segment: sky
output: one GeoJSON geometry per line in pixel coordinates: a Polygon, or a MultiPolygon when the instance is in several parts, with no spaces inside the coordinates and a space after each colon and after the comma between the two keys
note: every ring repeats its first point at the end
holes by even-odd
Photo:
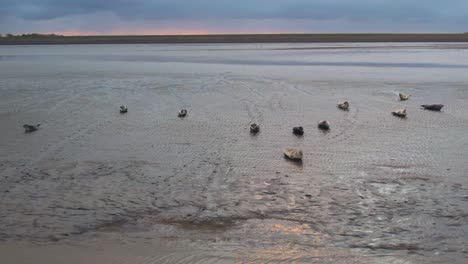
{"type": "Polygon", "coordinates": [[[151,34],[216,34],[267,33],[391,33],[468,32],[468,0],[0,0],[0,34],[45,33],[52,33],[68,35],[87,35],[102,34],[106,35],[151,34]]]}

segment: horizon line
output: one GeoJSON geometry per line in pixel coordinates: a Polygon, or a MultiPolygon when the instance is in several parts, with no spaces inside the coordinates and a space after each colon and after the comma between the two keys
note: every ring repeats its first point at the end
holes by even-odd
{"type": "MultiPolygon", "coordinates": [[[[64,32],[46,33],[39,33],[33,32],[31,33],[24,33],[10,34],[16,37],[37,35],[40,36],[45,36],[49,35],[51,36],[74,37],[95,37],[99,36],[108,37],[117,37],[132,36],[136,37],[155,36],[238,36],[253,35],[251,36],[260,35],[449,35],[468,34],[468,32],[443,32],[445,33],[437,32],[407,32],[403,33],[399,32],[358,32],[348,33],[340,32],[316,33],[294,32],[273,32],[251,33],[170,33],[138,34],[112,34],[88,33],[68,34],[64,32]]],[[[5,36],[10,33],[1,35],[5,36]]]]}

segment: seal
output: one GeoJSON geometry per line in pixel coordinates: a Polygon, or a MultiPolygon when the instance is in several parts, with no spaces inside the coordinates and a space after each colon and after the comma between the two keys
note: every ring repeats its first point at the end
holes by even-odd
{"type": "Polygon", "coordinates": [[[120,113],[123,113],[121,114],[126,113],[128,112],[128,108],[126,106],[122,105],[121,107],[120,105],[120,113]]]}
{"type": "Polygon", "coordinates": [[[405,118],[407,115],[406,109],[401,109],[393,111],[392,112],[393,115],[401,118],[405,118]]]}
{"type": "Polygon", "coordinates": [[[23,125],[24,130],[25,128],[25,133],[28,133],[36,131],[39,128],[40,124],[34,125],[24,124],[26,125],[23,125]]]}
{"type": "Polygon", "coordinates": [[[260,126],[255,123],[254,123],[250,125],[250,132],[253,134],[255,134],[259,132],[260,130],[260,126]]]}
{"type": "Polygon", "coordinates": [[[324,130],[329,130],[330,128],[330,123],[326,120],[322,120],[324,121],[320,121],[318,124],[318,128],[324,130]]]}
{"type": "Polygon", "coordinates": [[[411,96],[403,93],[399,93],[399,97],[401,101],[408,100],[410,97],[411,96]]]}
{"type": "Polygon", "coordinates": [[[283,151],[285,158],[296,161],[301,161],[303,157],[303,153],[302,150],[298,149],[291,148],[287,148],[283,150],[283,151]]]}
{"type": "Polygon", "coordinates": [[[346,101],[339,103],[337,106],[338,108],[345,111],[349,110],[349,102],[347,101],[346,101]]]}
{"type": "Polygon", "coordinates": [[[433,104],[429,105],[422,105],[420,106],[427,110],[436,111],[441,111],[441,109],[445,106],[442,104],[433,104]]]}
{"type": "Polygon", "coordinates": [[[187,114],[187,110],[185,109],[181,109],[178,113],[178,117],[185,117],[187,114]]]}
{"type": "Polygon", "coordinates": [[[293,127],[293,134],[298,135],[302,135],[304,134],[304,130],[302,126],[297,126],[293,127]]]}

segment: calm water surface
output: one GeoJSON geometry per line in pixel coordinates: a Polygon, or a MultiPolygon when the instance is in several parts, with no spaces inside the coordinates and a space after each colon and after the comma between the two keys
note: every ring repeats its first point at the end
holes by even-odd
{"type": "Polygon", "coordinates": [[[0,255],[11,262],[26,263],[18,252],[28,252],[42,263],[98,259],[105,263],[188,263],[288,262],[299,263],[466,263],[468,259],[468,44],[395,43],[339,44],[122,45],[0,46],[0,255]],[[281,154],[284,147],[300,147],[304,153],[303,164],[287,162],[281,154]],[[424,111],[419,104],[445,103],[443,112],[424,111]],[[26,123],[41,123],[41,130],[25,135],[22,125],[26,123]],[[404,107],[409,112],[406,119],[395,118],[389,112],[404,107]],[[325,133],[317,129],[317,121],[330,120],[331,130],[325,133]],[[290,130],[299,123],[306,129],[303,137],[295,137],[290,130]],[[348,112],[337,110],[336,103],[347,99],[352,106],[348,112]],[[251,136],[248,127],[253,121],[261,125],[261,133],[251,136]],[[190,114],[182,120],[176,116],[179,108],[187,108],[190,114]],[[397,100],[399,92],[411,94],[411,99],[403,102],[397,100]],[[118,108],[123,104],[130,108],[126,115],[119,114],[118,108]],[[54,260],[45,252],[55,252],[54,260]]]}

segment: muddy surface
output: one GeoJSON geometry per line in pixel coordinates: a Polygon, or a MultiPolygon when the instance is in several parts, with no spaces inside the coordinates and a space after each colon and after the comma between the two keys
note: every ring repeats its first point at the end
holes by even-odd
{"type": "Polygon", "coordinates": [[[24,46],[0,46],[0,250],[2,258],[19,263],[31,263],[11,249],[27,252],[45,263],[51,263],[50,255],[68,257],[67,252],[74,252],[69,261],[80,259],[102,259],[102,263],[111,262],[117,257],[124,263],[203,263],[260,262],[339,263],[465,263],[468,259],[468,133],[468,50],[449,44],[425,45],[416,47],[391,44],[376,46],[333,44],[252,44],[248,45],[220,45],[24,46]],[[282,150],[287,147],[301,148],[305,154],[302,164],[284,160],[282,150]],[[444,103],[443,112],[424,111],[418,106],[425,103],[444,103]],[[392,116],[390,111],[406,107],[409,117],[402,119],[392,116]],[[24,134],[24,123],[41,123],[40,130],[24,134]],[[331,130],[323,132],[317,129],[317,121],[330,120],[331,130]],[[306,133],[299,138],[290,132],[294,125],[303,125],[306,133]],[[347,99],[351,106],[348,112],[338,110],[335,104],[347,99]],[[260,133],[252,136],[248,126],[253,122],[261,125],[260,133]],[[411,94],[410,101],[398,101],[398,92],[411,94]],[[188,110],[187,118],[178,118],[177,113],[182,107],[188,110]],[[128,105],[128,114],[119,114],[119,105],[128,105]]]}

